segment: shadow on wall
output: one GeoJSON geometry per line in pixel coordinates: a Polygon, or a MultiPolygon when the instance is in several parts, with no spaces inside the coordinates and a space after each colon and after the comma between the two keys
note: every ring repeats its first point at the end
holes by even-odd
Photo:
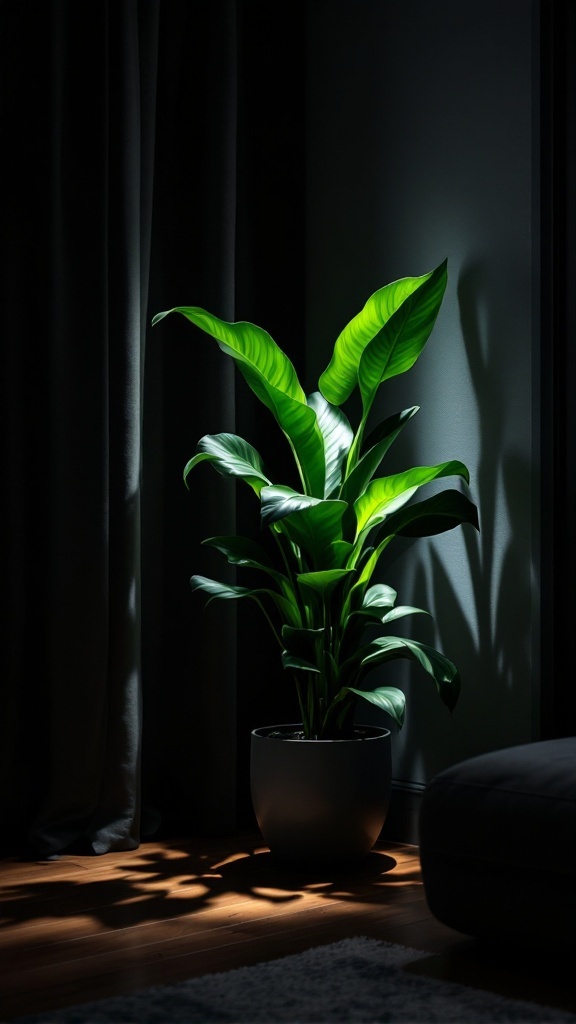
{"type": "Polygon", "coordinates": [[[517,325],[506,326],[513,304],[494,293],[481,265],[470,265],[462,270],[457,284],[460,319],[476,406],[473,412],[479,434],[479,458],[477,471],[472,470],[471,495],[479,507],[481,534],[465,527],[429,542],[413,571],[407,594],[416,606],[433,610],[434,622],[417,622],[418,638],[435,645],[458,664],[462,678],[462,692],[453,716],[448,716],[431,688],[422,683],[417,667],[403,665],[407,703],[407,722],[396,740],[396,778],[424,783],[443,767],[478,753],[530,740],[534,686],[532,660],[531,464],[526,454],[528,441],[522,434],[522,410],[530,405],[530,339],[523,338],[517,325]],[[464,571],[447,573],[445,563],[455,564],[452,544],[458,531],[465,551],[464,571]],[[462,592],[458,591],[458,578],[462,579],[462,592]],[[447,555],[443,559],[442,548],[445,542],[447,555]]]}
{"type": "MultiPolygon", "coordinates": [[[[483,688],[470,694],[476,718],[497,718],[504,723],[517,709],[515,695],[522,690],[529,699],[532,693],[531,638],[532,575],[531,518],[532,474],[529,456],[514,443],[512,421],[515,403],[523,400],[529,407],[531,400],[530,358],[531,338],[514,338],[506,329],[506,311],[499,310],[497,301],[492,300],[484,345],[480,315],[487,284],[482,268],[477,265],[463,269],[458,282],[458,297],[463,336],[476,398],[480,443],[477,485],[481,508],[481,531],[479,540],[467,531],[465,539],[476,603],[478,630],[475,654],[483,674],[483,688]]],[[[508,741],[504,732],[502,742],[508,741]]]]}

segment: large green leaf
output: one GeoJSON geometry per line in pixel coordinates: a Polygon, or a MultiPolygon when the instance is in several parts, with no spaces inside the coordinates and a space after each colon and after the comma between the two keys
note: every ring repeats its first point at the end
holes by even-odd
{"type": "Polygon", "coordinates": [[[382,617],[394,607],[397,593],[392,587],[381,583],[368,587],[360,571],[361,586],[355,586],[351,589],[348,602],[343,613],[343,617],[346,622],[346,635],[356,634],[359,626],[361,631],[367,622],[381,622],[382,617]]]}
{"type": "Polygon", "coordinates": [[[429,498],[403,508],[386,519],[383,528],[384,533],[408,537],[426,537],[445,532],[465,523],[479,530],[478,509],[462,492],[452,489],[447,489],[429,498]]]}
{"type": "Polygon", "coordinates": [[[193,306],[179,306],[155,315],[152,320],[152,326],[171,313],[178,312],[202,330],[217,340],[222,351],[234,358],[241,369],[245,366],[253,369],[254,375],[251,385],[262,402],[271,408],[268,392],[269,387],[274,388],[297,401],[305,404],[306,398],[298,380],[293,364],[272,338],[269,333],[259,326],[246,321],[230,322],[222,320],[201,307],[193,306]]]}
{"type": "Polygon", "coordinates": [[[285,668],[318,672],[322,660],[321,656],[324,643],[324,629],[298,628],[284,626],[282,630],[282,640],[285,646],[282,655],[283,664],[285,668]]]}
{"type": "Polygon", "coordinates": [[[359,543],[353,549],[354,557],[347,562],[351,567],[359,561],[359,577],[350,595],[348,603],[349,608],[358,608],[358,595],[362,596],[376,569],[380,558],[395,536],[418,537],[432,536],[467,523],[479,529],[477,508],[463,493],[449,489],[423,501],[403,508],[385,518],[383,525],[377,532],[378,544],[362,553],[359,543]],[[367,556],[363,562],[364,553],[367,556]]]}
{"type": "Polygon", "coordinates": [[[336,497],[342,480],[342,469],[353,439],[353,431],[347,418],[341,409],[328,403],[320,392],[315,392],[308,396],[308,405],[316,411],[318,425],[324,439],[325,453],[326,474],[324,498],[336,497]]]}
{"type": "Polygon", "coordinates": [[[324,444],[314,410],[308,406],[293,365],[282,350],[265,330],[249,322],[226,322],[200,307],[180,306],[156,315],[152,321],[153,325],[172,312],[178,312],[216,340],[222,350],[233,358],[249,386],[266,407],[271,411],[290,443],[306,491],[323,498],[325,477],[324,444]]]}
{"type": "Polygon", "coordinates": [[[433,466],[415,467],[402,473],[373,480],[354,504],[357,520],[357,535],[377,525],[388,515],[404,505],[419,487],[436,479],[451,476],[459,476],[468,483],[469,473],[466,465],[456,459],[433,466]]]}
{"type": "Polygon", "coordinates": [[[295,654],[290,651],[285,649],[282,653],[282,664],[284,669],[290,669],[294,671],[311,672],[320,675],[321,670],[319,665],[299,655],[295,654]]]}
{"type": "Polygon", "coordinates": [[[352,504],[364,491],[391,445],[406,424],[419,409],[417,405],[386,419],[371,434],[366,440],[365,451],[344,483],[341,490],[340,498],[352,504]]]}
{"type": "Polygon", "coordinates": [[[440,697],[451,712],[456,705],[460,691],[460,677],[456,666],[446,657],[430,646],[405,638],[389,636],[375,638],[371,643],[357,651],[342,668],[342,674],[350,670],[359,663],[366,670],[398,658],[405,658],[419,663],[434,680],[440,697]]]}
{"type": "MultiPolygon", "coordinates": [[[[430,615],[429,611],[412,606],[394,606],[396,591],[384,584],[377,584],[368,588],[363,595],[361,607],[357,607],[357,600],[352,593],[350,605],[346,607],[342,617],[345,624],[340,649],[341,660],[345,661],[360,649],[362,641],[368,627],[375,626],[381,627],[399,619],[414,614],[423,614],[430,615]]],[[[357,593],[362,595],[362,588],[358,588],[357,593]]]]}
{"type": "Polygon", "coordinates": [[[359,574],[358,581],[351,594],[352,602],[355,607],[361,606],[366,588],[372,578],[373,574],[384,551],[393,539],[393,535],[385,537],[377,546],[368,548],[368,557],[364,559],[365,552],[362,551],[360,539],[353,548],[353,556],[349,559],[348,564],[351,567],[357,567],[359,574]],[[353,599],[360,597],[359,603],[353,599]]]}
{"type": "Polygon", "coordinates": [[[432,614],[427,610],[412,606],[397,606],[382,616],[381,621],[384,625],[400,618],[416,614],[422,614],[430,616],[432,614]]]}
{"type": "Polygon", "coordinates": [[[416,614],[423,614],[430,615],[430,611],[411,606],[398,606],[386,612],[380,611],[375,609],[367,608],[362,608],[350,614],[349,621],[360,619],[364,619],[366,623],[379,624],[386,624],[406,616],[416,614]]]}
{"type": "Polygon", "coordinates": [[[347,547],[342,544],[342,517],[347,508],[344,502],[333,500],[320,501],[305,495],[299,495],[288,487],[264,487],[261,493],[261,512],[263,522],[268,525],[282,520],[282,527],[293,542],[305,551],[310,561],[310,568],[319,569],[332,569],[341,568],[348,551],[347,547]]]}
{"type": "Polygon", "coordinates": [[[364,349],[359,363],[358,378],[365,417],[369,412],[378,388],[384,381],[407,371],[413,366],[421,353],[432,331],[440,308],[447,284],[447,264],[445,260],[413,290],[392,314],[376,337],[364,349]]]}
{"type": "Polygon", "coordinates": [[[272,485],[261,492],[261,512],[262,522],[269,526],[294,512],[304,509],[311,508],[322,504],[322,498],[302,494],[285,485],[272,485]]]}
{"type": "Polygon", "coordinates": [[[395,604],[397,593],[395,589],[388,585],[379,583],[367,589],[363,599],[362,606],[363,609],[375,609],[381,612],[385,612],[391,609],[395,604]]]}
{"type": "Polygon", "coordinates": [[[354,570],[346,569],[334,569],[302,573],[297,576],[297,581],[301,590],[311,592],[319,596],[324,600],[333,592],[343,579],[348,578],[354,573],[354,570]]]}
{"type": "MultiPolygon", "coordinates": [[[[319,388],[328,401],[335,405],[342,405],[359,382],[359,368],[365,350],[401,306],[430,280],[443,283],[442,295],[446,285],[446,260],[435,271],[418,277],[405,277],[382,287],[369,297],[363,308],[348,324],[337,338],[329,365],[320,377],[319,388]]],[[[404,319],[386,338],[381,346],[376,347],[367,359],[363,373],[365,390],[369,386],[369,380],[380,381],[405,370],[416,360],[433,326],[435,316],[429,324],[428,335],[424,336],[423,326],[430,321],[434,305],[435,291],[433,287],[432,294],[425,292],[420,304],[425,308],[417,318],[412,304],[406,308],[404,319]],[[412,326],[412,341],[408,333],[412,326]]],[[[442,296],[437,304],[438,309],[442,296]]]]}
{"type": "Polygon", "coordinates": [[[373,690],[367,691],[348,686],[347,689],[383,710],[389,714],[401,729],[404,723],[406,700],[404,693],[399,689],[395,687],[387,686],[389,687],[380,687],[373,690]]]}
{"type": "Polygon", "coordinates": [[[274,412],[278,423],[289,441],[293,456],[305,491],[309,494],[321,498],[325,491],[325,477],[326,473],[324,443],[314,410],[310,407],[288,398],[281,391],[271,391],[270,395],[274,402],[274,412]]]}
{"type": "Polygon", "coordinates": [[[262,599],[269,599],[276,605],[283,620],[294,626],[300,626],[301,620],[297,607],[289,600],[277,592],[264,588],[250,588],[229,584],[224,584],[218,581],[199,575],[192,575],[190,582],[192,591],[202,590],[209,595],[209,602],[214,599],[235,600],[247,597],[254,599],[262,607],[262,599]]]}
{"type": "Polygon", "coordinates": [[[261,488],[272,483],[264,472],[262,459],[256,450],[247,442],[240,437],[230,433],[222,433],[215,435],[205,435],[199,442],[197,446],[198,452],[186,465],[183,473],[184,481],[188,487],[188,475],[195,466],[204,461],[209,461],[220,474],[231,476],[240,477],[251,486],[256,493],[260,494],[261,488]]]}
{"type": "Polygon", "coordinates": [[[287,577],[276,569],[272,563],[268,552],[260,545],[251,539],[237,535],[230,536],[217,536],[206,538],[202,543],[215,549],[224,554],[230,564],[261,570],[271,576],[288,595],[293,591],[287,577]]]}

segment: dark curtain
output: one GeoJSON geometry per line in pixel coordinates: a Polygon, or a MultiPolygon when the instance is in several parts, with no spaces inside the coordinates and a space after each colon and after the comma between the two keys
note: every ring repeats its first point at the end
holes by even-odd
{"type": "Polygon", "coordinates": [[[303,314],[303,7],[228,0],[103,0],[99,2],[3,0],[0,4],[2,167],[1,171],[2,531],[3,636],[0,651],[0,849],[44,858],[69,849],[96,853],[132,848],[150,834],[229,832],[248,818],[247,743],[250,728],[291,707],[262,623],[250,611],[229,606],[203,610],[188,589],[192,572],[211,572],[203,536],[235,530],[256,513],[251,503],[215,474],[201,474],[190,493],[182,483],[182,470],[202,433],[235,430],[264,451],[277,444],[222,353],[179,316],[150,329],[152,314],[178,304],[202,305],[226,319],[255,319],[299,360],[303,314]]]}

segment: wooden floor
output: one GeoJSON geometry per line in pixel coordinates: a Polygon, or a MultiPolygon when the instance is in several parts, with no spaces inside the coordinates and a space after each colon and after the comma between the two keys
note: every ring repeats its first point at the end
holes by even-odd
{"type": "Polygon", "coordinates": [[[576,1012],[572,967],[542,963],[542,957],[524,958],[517,964],[495,960],[474,942],[436,922],[428,911],[422,887],[417,847],[381,842],[358,869],[327,872],[291,871],[276,865],[258,835],[239,835],[234,841],[194,840],[144,843],[137,851],[93,857],[71,856],[44,862],[0,861],[0,1021],[6,1022],[21,1014],[46,1011],[155,984],[168,984],[192,977],[275,958],[359,934],[423,949],[417,972],[449,979],[576,1012]]]}

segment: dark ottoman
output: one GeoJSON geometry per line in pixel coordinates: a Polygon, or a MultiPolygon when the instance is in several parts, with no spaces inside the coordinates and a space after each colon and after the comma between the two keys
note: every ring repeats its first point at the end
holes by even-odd
{"type": "Polygon", "coordinates": [[[430,910],[439,921],[460,932],[491,941],[513,942],[522,946],[564,951],[576,949],[576,736],[520,745],[472,758],[439,773],[425,788],[419,819],[419,840],[423,885],[430,910]]]}

